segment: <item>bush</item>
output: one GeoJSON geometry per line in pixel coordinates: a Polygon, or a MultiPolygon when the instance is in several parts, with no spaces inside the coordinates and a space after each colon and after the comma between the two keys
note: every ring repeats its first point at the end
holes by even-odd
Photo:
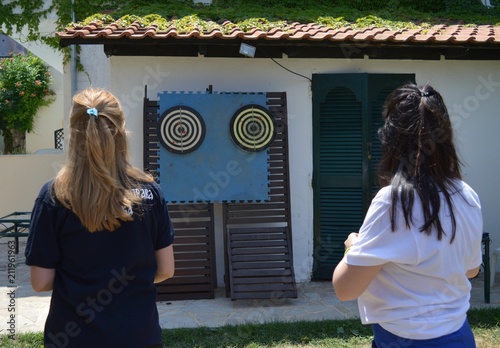
{"type": "Polygon", "coordinates": [[[13,131],[22,132],[29,132],[33,130],[35,117],[39,108],[50,104],[53,100],[53,91],[48,88],[52,81],[52,77],[43,61],[39,58],[30,54],[25,55],[20,53],[18,54],[13,54],[8,58],[3,58],[0,62],[0,131],[4,136],[4,151],[9,154],[12,149],[11,139],[13,131]]]}

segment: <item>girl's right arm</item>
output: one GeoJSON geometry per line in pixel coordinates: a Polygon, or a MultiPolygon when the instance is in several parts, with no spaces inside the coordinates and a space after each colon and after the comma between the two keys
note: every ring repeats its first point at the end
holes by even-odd
{"type": "Polygon", "coordinates": [[[174,261],[173,246],[171,245],[164,248],[160,249],[155,252],[157,263],[157,269],[154,280],[154,283],[159,283],[172,277],[173,277],[175,269],[175,263],[174,261]]]}
{"type": "Polygon", "coordinates": [[[471,279],[477,276],[479,272],[480,268],[480,266],[477,267],[467,271],[466,274],[467,278],[471,279]]]}
{"type": "Polygon", "coordinates": [[[50,291],[53,290],[53,287],[55,275],[55,269],[51,269],[34,266],[30,266],[30,279],[33,290],[36,292],[50,291]]]}

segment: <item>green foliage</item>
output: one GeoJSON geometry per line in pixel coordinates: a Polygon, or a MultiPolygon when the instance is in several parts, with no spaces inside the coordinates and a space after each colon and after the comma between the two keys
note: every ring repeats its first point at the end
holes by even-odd
{"type": "MultiPolygon", "coordinates": [[[[173,26],[182,34],[193,28],[200,30],[210,30],[219,24],[218,28],[227,34],[235,25],[248,29],[252,24],[264,30],[273,26],[281,26],[284,21],[295,21],[305,23],[318,23],[336,28],[347,25],[358,28],[371,25],[381,25],[391,28],[419,28],[438,23],[443,24],[453,24],[457,23],[473,25],[486,24],[500,25],[500,1],[492,0],[492,4],[497,6],[491,9],[484,7],[479,0],[290,0],[213,0],[209,7],[190,0],[72,0],[54,0],[50,1],[36,0],[13,0],[0,7],[0,21],[4,26],[8,35],[24,27],[28,32],[26,40],[39,40],[53,47],[64,51],[64,63],[68,62],[70,56],[68,47],[60,48],[58,39],[52,34],[44,36],[39,33],[38,25],[51,11],[55,11],[57,30],[61,32],[64,28],[96,22],[105,25],[115,21],[124,27],[138,20],[141,26],[156,25],[161,32],[173,26]],[[234,24],[224,27],[219,25],[225,20],[229,20],[234,24]]],[[[82,69],[77,56],[77,66],[82,69]]]]}
{"type": "MultiPolygon", "coordinates": [[[[216,22],[228,19],[235,23],[239,22],[248,23],[252,21],[258,22],[263,18],[270,22],[278,22],[284,20],[304,22],[313,22],[320,18],[339,18],[357,24],[370,22],[369,16],[383,18],[385,22],[394,21],[401,22],[391,27],[399,27],[405,23],[419,22],[460,21],[465,22],[472,21],[477,24],[497,24],[500,20],[500,4],[492,9],[485,8],[479,0],[294,0],[213,0],[211,7],[196,4],[191,0],[121,0],[72,0],[54,0],[50,1],[36,0],[13,0],[0,8],[0,22],[4,24],[7,34],[24,27],[28,29],[28,40],[41,40],[54,47],[58,47],[57,39],[42,37],[38,31],[40,20],[44,19],[50,11],[54,10],[57,16],[56,24],[59,30],[74,26],[75,22],[84,25],[94,21],[104,24],[117,20],[124,26],[138,19],[144,26],[155,25],[162,30],[174,24],[182,24],[185,31],[191,26],[203,26],[202,21],[212,20],[216,22]],[[185,17],[192,18],[190,25],[186,20],[178,20],[185,17]],[[73,20],[72,9],[75,11],[73,20]],[[15,8],[21,9],[16,13],[15,8]]],[[[338,22],[333,21],[334,27],[338,26],[338,22]]]]}
{"type": "Polygon", "coordinates": [[[417,24],[409,22],[390,20],[386,20],[382,18],[372,15],[368,15],[368,16],[357,19],[355,24],[353,24],[353,27],[358,28],[365,28],[370,26],[387,28],[393,30],[410,29],[414,29],[418,28],[422,29],[429,28],[431,24],[425,23],[426,22],[417,24]]]}
{"type": "Polygon", "coordinates": [[[476,12],[478,11],[483,12],[489,10],[483,6],[480,0],[441,0],[444,4],[447,11],[452,12],[461,13],[476,12]]]}
{"type": "Polygon", "coordinates": [[[351,24],[343,18],[345,17],[339,17],[335,18],[330,16],[321,16],[317,18],[316,22],[321,25],[326,25],[324,26],[330,27],[334,29],[338,29],[343,27],[347,27],[351,24]]]}
{"type": "Polygon", "coordinates": [[[374,10],[381,9],[385,8],[387,4],[386,0],[351,0],[347,1],[342,1],[343,5],[349,5],[359,10],[364,11],[369,11],[374,10]]]}
{"type": "Polygon", "coordinates": [[[178,32],[181,34],[190,32],[194,30],[204,31],[208,31],[217,26],[215,23],[202,20],[196,15],[189,15],[191,16],[186,16],[179,19],[175,19],[172,23],[174,27],[176,27],[178,32]]]}
{"type": "Polygon", "coordinates": [[[16,334],[15,339],[6,335],[0,336],[0,347],[5,348],[43,348],[43,332],[38,332],[34,333],[30,332],[31,333],[16,334]]]}
{"type": "Polygon", "coordinates": [[[49,87],[52,80],[52,77],[43,61],[39,58],[30,54],[24,55],[20,53],[18,54],[12,54],[7,58],[3,58],[0,62],[0,132],[5,133],[5,130],[32,131],[35,117],[39,108],[50,104],[54,99],[50,97],[55,93],[49,87]]]}
{"type": "Polygon", "coordinates": [[[397,8],[407,8],[419,11],[426,12],[441,12],[446,10],[445,0],[422,0],[418,1],[410,0],[390,0],[391,4],[390,5],[397,8]]]}
{"type": "Polygon", "coordinates": [[[0,23],[5,27],[5,34],[10,35],[16,31],[20,31],[24,28],[28,29],[27,40],[34,40],[38,39],[38,27],[41,20],[46,18],[48,14],[52,11],[54,5],[45,6],[45,1],[41,0],[16,0],[14,1],[2,1],[2,5],[0,8],[0,23]]]}
{"type": "Polygon", "coordinates": [[[254,28],[257,28],[264,31],[267,31],[274,27],[283,28],[286,24],[286,22],[282,21],[272,22],[268,20],[265,18],[252,18],[242,21],[237,24],[240,29],[244,31],[249,31],[254,28]]]}
{"type": "MultiPolygon", "coordinates": [[[[209,21],[220,23],[226,19],[239,26],[245,26],[252,21],[258,23],[264,19],[270,23],[278,25],[283,21],[314,22],[326,25],[331,22],[335,28],[341,24],[334,19],[341,18],[352,26],[359,27],[364,23],[371,25],[386,25],[390,28],[411,28],[420,27],[420,23],[441,24],[465,23],[470,22],[474,24],[497,24],[500,20],[500,5],[492,9],[488,9],[481,5],[480,0],[421,0],[417,2],[410,0],[276,0],[213,0],[212,6],[193,5],[192,1],[184,1],[138,0],[119,6],[108,14],[121,23],[128,24],[133,17],[145,26],[149,25],[144,20],[145,16],[155,14],[164,19],[164,26],[175,25],[182,23],[184,29],[203,26],[200,22],[209,21]],[[373,17],[381,19],[373,21],[373,17]],[[127,21],[121,21],[125,17],[127,21]]],[[[228,28],[220,28],[224,31],[228,28]]]]}

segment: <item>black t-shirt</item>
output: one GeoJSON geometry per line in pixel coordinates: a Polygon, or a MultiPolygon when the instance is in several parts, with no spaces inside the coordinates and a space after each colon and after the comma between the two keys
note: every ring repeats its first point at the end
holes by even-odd
{"type": "Polygon", "coordinates": [[[114,232],[104,231],[89,233],[76,215],[61,205],[52,193],[50,181],[41,190],[33,208],[30,231],[25,252],[27,264],[56,270],[51,302],[44,333],[45,348],[59,347],[78,348],[103,347],[110,348],[114,347],[141,348],[161,344],[161,332],[156,304],[156,289],[153,281],[157,267],[155,251],[173,244],[174,232],[162,191],[156,183],[144,183],[140,189],[134,191],[143,197],[142,212],[134,215],[134,221],[124,222],[114,232]]]}

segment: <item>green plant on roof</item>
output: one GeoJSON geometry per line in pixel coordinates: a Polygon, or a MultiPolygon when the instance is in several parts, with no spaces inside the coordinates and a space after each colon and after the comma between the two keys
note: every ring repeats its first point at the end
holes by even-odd
{"type": "Polygon", "coordinates": [[[143,23],[142,17],[135,15],[125,15],[117,20],[116,23],[121,27],[127,27],[131,25],[131,24],[135,22],[140,22],[138,23],[143,24],[142,21],[143,23]]]}
{"type": "Polygon", "coordinates": [[[411,22],[395,21],[389,21],[373,15],[368,15],[368,16],[357,19],[353,27],[359,29],[370,27],[376,27],[387,28],[392,30],[411,29],[429,28],[431,24],[425,23],[416,24],[411,22]]]}
{"type": "MultiPolygon", "coordinates": [[[[87,25],[91,23],[96,23],[100,25],[104,25],[106,23],[110,23],[114,22],[114,20],[112,16],[105,14],[99,14],[99,13],[90,16],[84,19],[80,24],[84,26],[87,25]]],[[[70,23],[69,27],[73,26],[77,26],[76,25],[75,23],[70,23]]]]}
{"type": "Polygon", "coordinates": [[[157,30],[162,31],[166,30],[169,26],[170,27],[172,22],[164,18],[158,14],[151,14],[143,17],[143,22],[146,27],[154,25],[157,26],[157,30]]]}
{"type": "Polygon", "coordinates": [[[285,21],[278,21],[272,22],[265,18],[250,18],[237,23],[237,25],[242,31],[247,32],[251,31],[252,29],[257,28],[263,31],[268,31],[273,28],[281,28],[285,27],[286,23],[285,21]]]}
{"type": "Polygon", "coordinates": [[[316,19],[316,23],[330,28],[337,29],[338,29],[351,26],[351,24],[342,17],[339,17],[335,18],[331,16],[321,16],[316,19]]]}
{"type": "MultiPolygon", "coordinates": [[[[156,26],[158,31],[164,31],[174,27],[181,33],[187,33],[191,28],[202,31],[209,31],[216,28],[226,34],[230,33],[239,25],[244,32],[257,28],[266,31],[275,27],[283,28],[284,22],[315,23],[335,29],[348,26],[357,29],[375,26],[396,30],[407,29],[425,29],[437,24],[488,25],[500,26],[500,0],[492,0],[493,8],[487,8],[478,0],[335,0],[214,0],[210,6],[203,6],[191,0],[137,0],[131,1],[109,0],[55,0],[49,1],[17,0],[3,2],[0,11],[4,33],[8,35],[22,28],[27,31],[26,38],[31,41],[40,41],[64,52],[64,63],[69,61],[70,51],[68,47],[61,48],[57,37],[39,32],[39,25],[51,12],[56,14],[57,31],[73,28],[95,22],[104,27],[111,22],[125,28],[137,20],[142,27],[156,26]],[[232,24],[220,24],[225,20],[229,20],[232,24]],[[73,23],[72,14],[76,16],[77,23],[73,23]],[[102,13],[90,15],[99,11],[102,13]]],[[[77,54],[77,67],[82,68],[77,54]]]]}

